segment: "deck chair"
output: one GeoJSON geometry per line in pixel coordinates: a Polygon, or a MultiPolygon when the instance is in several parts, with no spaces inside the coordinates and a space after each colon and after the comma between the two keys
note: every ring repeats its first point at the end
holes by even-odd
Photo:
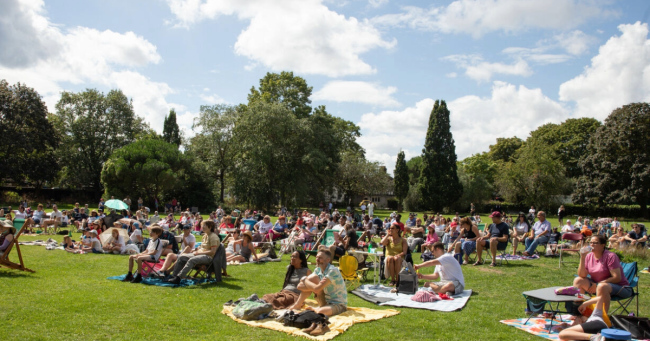
{"type": "Polygon", "coordinates": [[[342,255],[339,260],[339,270],[345,282],[347,291],[350,291],[355,289],[361,285],[361,282],[364,278],[364,272],[368,272],[367,268],[358,270],[358,260],[354,256],[348,255],[342,255]]]}
{"type": "MultiPolygon", "coordinates": [[[[580,233],[564,233],[562,236],[562,240],[567,241],[575,241],[576,243],[582,240],[584,236],[580,233]]],[[[579,249],[570,249],[560,248],[559,246],[561,245],[558,245],[559,250],[559,268],[561,268],[562,264],[567,262],[563,262],[563,253],[568,252],[578,252],[581,250],[579,249]]]]}
{"type": "Polygon", "coordinates": [[[627,263],[621,262],[622,270],[624,276],[625,276],[629,283],[628,287],[632,289],[633,293],[629,298],[621,298],[616,296],[612,296],[611,299],[612,302],[618,302],[619,306],[609,314],[614,316],[620,309],[622,314],[629,314],[628,307],[632,301],[636,299],[636,316],[640,315],[639,314],[638,307],[638,302],[639,292],[638,283],[639,279],[638,274],[638,267],[637,262],[627,263]]]}
{"type": "Polygon", "coordinates": [[[327,229],[320,234],[315,243],[313,243],[311,249],[307,250],[303,245],[303,249],[307,256],[307,260],[311,256],[317,254],[318,247],[321,245],[330,246],[334,243],[334,239],[333,230],[327,229]]]}
{"type": "Polygon", "coordinates": [[[212,263],[208,264],[200,264],[194,267],[188,274],[188,278],[199,279],[212,280],[212,275],[214,275],[214,281],[218,282],[222,282],[222,269],[225,270],[227,265],[225,253],[225,248],[222,243],[217,249],[213,259],[212,263]]]}
{"type": "Polygon", "coordinates": [[[0,265],[8,268],[13,269],[30,272],[36,272],[33,270],[29,269],[24,266],[24,262],[22,256],[18,240],[24,230],[25,220],[23,219],[13,219],[13,225],[16,230],[13,241],[7,248],[0,257],[0,265]],[[12,262],[9,258],[10,253],[14,247],[19,260],[19,263],[12,262]]]}
{"type": "Polygon", "coordinates": [[[298,237],[298,232],[294,230],[292,230],[292,231],[288,237],[280,240],[280,249],[278,257],[281,258],[284,254],[288,254],[293,253],[296,249],[295,241],[298,237]]]}

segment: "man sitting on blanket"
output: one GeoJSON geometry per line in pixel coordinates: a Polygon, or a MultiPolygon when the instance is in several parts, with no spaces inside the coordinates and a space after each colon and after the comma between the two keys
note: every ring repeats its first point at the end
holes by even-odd
{"type": "Polygon", "coordinates": [[[296,288],[301,291],[297,302],[289,308],[289,310],[300,309],[303,305],[304,301],[313,293],[315,294],[319,307],[315,308],[307,307],[306,309],[328,316],[332,316],[340,314],[347,310],[347,292],[344,281],[337,267],[330,264],[332,257],[330,251],[325,248],[318,251],[316,258],[317,267],[311,275],[301,278],[300,282],[296,288]]]}
{"type": "Polygon", "coordinates": [[[433,243],[433,254],[437,258],[414,266],[416,270],[426,267],[435,266],[434,274],[430,275],[425,275],[418,273],[418,279],[440,280],[437,282],[426,282],[424,286],[432,288],[435,293],[444,293],[449,296],[461,294],[464,290],[465,283],[463,273],[459,262],[449,253],[445,252],[444,244],[440,242],[433,243]]]}
{"type": "Polygon", "coordinates": [[[509,226],[501,220],[502,216],[500,212],[494,211],[490,216],[493,222],[487,230],[487,235],[483,237],[478,238],[476,243],[477,245],[477,253],[478,259],[474,264],[475,266],[483,264],[482,256],[482,252],[484,248],[488,249],[489,248],[492,255],[492,262],[489,266],[496,267],[496,259],[497,249],[506,250],[509,234],[509,226]]]}

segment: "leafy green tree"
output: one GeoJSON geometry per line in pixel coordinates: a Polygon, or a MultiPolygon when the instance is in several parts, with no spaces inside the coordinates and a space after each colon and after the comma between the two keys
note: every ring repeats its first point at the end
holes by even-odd
{"type": "Polygon", "coordinates": [[[80,93],[63,92],[59,101],[56,106],[57,114],[52,116],[53,123],[62,138],[62,143],[58,151],[60,161],[63,166],[61,183],[71,186],[87,186],[93,188],[97,197],[102,193],[101,174],[104,164],[114,151],[131,143],[137,139],[143,131],[148,131],[150,127],[140,118],[135,115],[131,101],[119,90],[111,90],[105,95],[94,89],[88,89],[80,93]]]}
{"type": "Polygon", "coordinates": [[[288,72],[284,71],[279,74],[275,73],[268,73],[260,81],[259,89],[252,87],[248,97],[249,105],[254,102],[261,100],[268,103],[273,103],[277,102],[285,104],[295,115],[298,118],[305,118],[311,113],[312,109],[310,105],[311,101],[309,98],[312,93],[312,89],[302,77],[294,76],[293,72],[288,72]]]}
{"type": "Polygon", "coordinates": [[[514,157],[516,151],[523,145],[523,141],[516,137],[509,138],[497,138],[497,141],[495,145],[489,145],[489,156],[495,161],[501,161],[505,162],[512,161],[514,157]]]}
{"type": "Polygon", "coordinates": [[[436,100],[432,111],[430,115],[426,138],[422,156],[422,168],[419,187],[424,206],[429,209],[436,211],[440,211],[443,207],[447,207],[453,204],[461,197],[463,190],[462,186],[458,178],[456,161],[457,157],[455,151],[455,146],[452,134],[450,130],[450,113],[445,102],[436,100]]]}
{"type": "Polygon", "coordinates": [[[640,205],[642,214],[646,218],[650,218],[647,209],[647,202],[650,195],[650,155],[648,151],[648,136],[650,136],[650,103],[633,103],[614,110],[591,137],[587,149],[580,161],[580,165],[584,175],[579,178],[574,195],[574,200],[579,203],[590,204],[592,199],[596,199],[603,204],[611,204],[634,200],[640,205]]]}
{"type": "Polygon", "coordinates": [[[541,208],[548,207],[558,202],[558,196],[567,194],[570,189],[570,182],[566,176],[564,167],[553,150],[545,142],[535,139],[529,139],[523,147],[516,152],[514,161],[500,163],[498,173],[496,177],[496,185],[499,191],[508,201],[530,205],[535,205],[541,208]]]}
{"type": "Polygon", "coordinates": [[[471,203],[480,204],[489,200],[493,194],[494,186],[487,178],[485,174],[480,173],[476,174],[469,173],[465,167],[459,165],[458,170],[458,176],[463,188],[463,194],[459,200],[457,208],[458,211],[469,211],[471,203]]]}
{"type": "Polygon", "coordinates": [[[489,153],[482,152],[484,153],[477,153],[458,162],[458,168],[463,169],[463,173],[470,177],[483,177],[491,186],[493,183],[498,170],[498,163],[494,161],[489,153]]]}
{"type": "Polygon", "coordinates": [[[175,109],[171,109],[169,113],[165,118],[163,128],[163,138],[166,142],[174,144],[178,147],[181,143],[181,139],[180,130],[177,122],[175,109]]]}
{"type": "Polygon", "coordinates": [[[398,154],[396,164],[394,171],[394,193],[398,201],[398,210],[401,210],[402,202],[407,196],[409,192],[409,174],[407,165],[405,159],[405,155],[403,151],[400,151],[398,154]]]}
{"type": "Polygon", "coordinates": [[[11,86],[4,80],[0,80],[0,167],[2,174],[0,181],[7,177],[20,184],[32,184],[39,190],[45,182],[55,180],[59,167],[55,152],[60,142],[60,137],[48,117],[48,110],[40,96],[35,90],[20,83],[11,86]]]}
{"type": "Polygon", "coordinates": [[[582,170],[579,165],[579,159],[587,153],[587,148],[590,138],[602,124],[594,118],[579,118],[577,119],[568,119],[560,124],[554,124],[550,123],[541,126],[531,133],[531,137],[539,139],[551,146],[565,167],[567,176],[571,178],[576,178],[582,175],[582,170]]]}
{"type": "Polygon", "coordinates": [[[204,105],[200,107],[199,117],[195,118],[192,128],[196,133],[187,147],[187,151],[190,152],[206,165],[205,170],[207,175],[218,180],[219,186],[219,202],[224,202],[224,196],[226,185],[226,175],[232,169],[236,150],[233,135],[235,125],[239,116],[236,107],[222,104],[210,106],[204,105]]]}
{"type": "Polygon", "coordinates": [[[409,183],[411,186],[415,186],[419,183],[420,175],[422,168],[422,157],[420,156],[416,156],[412,158],[406,163],[408,168],[409,179],[409,183]]]}
{"type": "Polygon", "coordinates": [[[348,150],[342,152],[340,165],[336,174],[336,182],[337,188],[343,191],[347,198],[353,198],[358,195],[370,195],[387,193],[391,188],[391,180],[383,166],[380,163],[368,161],[362,153],[348,150]]]}
{"type": "Polygon", "coordinates": [[[164,193],[172,191],[182,186],[187,178],[189,160],[178,149],[176,145],[160,140],[140,140],[116,150],[104,164],[101,174],[101,181],[107,193],[119,197],[129,195],[147,197],[152,204],[155,198],[161,198],[164,193]]]}

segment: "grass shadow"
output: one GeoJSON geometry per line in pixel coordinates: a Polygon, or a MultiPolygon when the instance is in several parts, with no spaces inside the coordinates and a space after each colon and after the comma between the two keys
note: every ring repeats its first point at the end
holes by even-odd
{"type": "Polygon", "coordinates": [[[22,271],[18,272],[14,271],[1,271],[0,274],[0,278],[12,278],[29,277],[33,277],[31,276],[27,276],[30,274],[29,273],[22,271]]]}

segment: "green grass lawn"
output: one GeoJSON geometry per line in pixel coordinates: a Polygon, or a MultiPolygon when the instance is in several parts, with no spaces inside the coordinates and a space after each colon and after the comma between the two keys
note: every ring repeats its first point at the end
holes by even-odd
{"type": "MultiPolygon", "coordinates": [[[[182,288],[166,288],[108,280],[107,277],[126,273],[128,261],[127,256],[86,254],[77,255],[58,250],[48,251],[42,246],[23,246],[22,251],[26,265],[37,273],[28,273],[0,268],[0,292],[4,293],[0,307],[0,318],[3,322],[3,339],[145,340],[296,340],[282,333],[239,324],[220,313],[224,302],[257,293],[259,295],[280,290],[288,260],[286,255],[281,263],[254,264],[228,267],[231,276],[221,283],[182,288]]],[[[442,340],[542,340],[537,337],[499,323],[499,320],[524,317],[525,302],[521,292],[549,286],[571,285],[577,262],[558,269],[557,259],[544,258],[534,261],[519,261],[495,268],[463,266],[467,288],[475,291],[464,310],[448,313],[395,307],[402,313],[391,318],[355,325],[336,340],[405,340],[431,338],[442,340]]],[[[640,312],[643,317],[650,314],[650,275],[640,274],[640,312]]],[[[379,307],[350,294],[348,305],[378,309],[394,309],[390,307],[379,307]]],[[[38,237],[22,236],[21,241],[34,240],[38,237]]],[[[427,268],[423,273],[431,273],[434,268],[427,268]]],[[[62,236],[54,236],[55,240],[62,241],[62,236]]],[[[413,257],[419,263],[419,253],[413,257]]],[[[649,264],[640,264],[642,269],[649,264]]]]}

